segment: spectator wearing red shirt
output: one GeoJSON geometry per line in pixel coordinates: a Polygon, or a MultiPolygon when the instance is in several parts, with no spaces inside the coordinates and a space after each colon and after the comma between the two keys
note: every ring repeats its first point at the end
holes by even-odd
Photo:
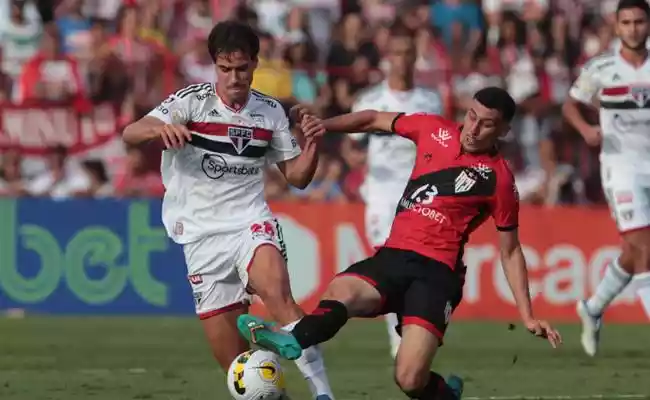
{"type": "Polygon", "coordinates": [[[79,102],[80,107],[84,99],[84,90],[83,81],[76,60],[62,53],[60,49],[58,35],[53,31],[46,31],[42,40],[41,50],[25,64],[19,78],[18,86],[15,92],[15,100],[20,103],[35,101],[72,101],[79,102]]]}

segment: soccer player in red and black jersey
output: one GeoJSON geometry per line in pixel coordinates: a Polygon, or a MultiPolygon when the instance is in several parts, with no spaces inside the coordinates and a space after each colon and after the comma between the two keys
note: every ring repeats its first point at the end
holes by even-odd
{"type": "Polygon", "coordinates": [[[510,95],[502,89],[490,86],[475,93],[473,104],[460,126],[437,115],[363,111],[342,115],[322,122],[328,132],[378,132],[395,133],[416,143],[416,160],[412,174],[398,206],[390,235],[384,246],[373,256],[355,264],[333,279],[316,310],[298,323],[290,334],[279,332],[258,318],[246,315],[239,318],[239,331],[250,340],[287,358],[297,357],[304,348],[330,340],[351,317],[372,317],[394,311],[400,318],[402,340],[396,359],[396,381],[404,393],[414,399],[459,399],[462,392],[462,381],[456,377],[447,381],[429,369],[435,353],[440,346],[451,315],[462,297],[462,280],[457,271],[462,264],[463,249],[471,233],[491,216],[498,230],[503,268],[524,324],[533,335],[546,338],[554,348],[561,343],[561,335],[547,322],[534,318],[530,299],[526,264],[518,236],[519,200],[512,173],[498,149],[498,140],[510,130],[510,123],[517,108],[510,95]]]}

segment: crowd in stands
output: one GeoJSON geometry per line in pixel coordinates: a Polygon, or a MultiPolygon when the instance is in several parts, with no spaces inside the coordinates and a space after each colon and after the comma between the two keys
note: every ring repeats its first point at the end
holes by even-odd
{"type": "MultiPolygon", "coordinates": [[[[506,87],[520,105],[520,113],[503,147],[515,170],[522,200],[539,205],[601,203],[597,149],[587,147],[578,135],[564,123],[558,111],[580,66],[586,59],[616,46],[613,29],[615,0],[239,0],[3,0],[0,6],[0,195],[11,196],[161,196],[164,190],[158,173],[159,147],[125,148],[119,140],[120,128],[153,108],[170,93],[187,84],[214,80],[214,69],[204,41],[218,19],[235,18],[256,26],[261,36],[260,60],[253,87],[286,103],[309,103],[323,118],[349,111],[357,93],[379,82],[387,67],[384,57],[389,25],[399,20],[415,32],[418,52],[416,84],[438,89],[444,98],[446,117],[459,118],[474,91],[491,84],[506,87]],[[50,132],[41,149],[29,148],[27,125],[16,127],[11,110],[49,106],[65,107],[80,116],[92,114],[99,104],[112,106],[115,111],[115,143],[103,141],[101,151],[89,151],[65,141],[57,142],[57,132],[50,132]]],[[[306,190],[290,189],[276,170],[266,171],[268,200],[351,202],[362,201],[366,145],[337,135],[326,141],[314,181],[306,190]]]]}

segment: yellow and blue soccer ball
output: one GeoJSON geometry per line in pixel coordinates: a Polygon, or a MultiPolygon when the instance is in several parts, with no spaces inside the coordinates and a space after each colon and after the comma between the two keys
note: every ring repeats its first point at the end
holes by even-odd
{"type": "Polygon", "coordinates": [[[227,384],[231,394],[235,400],[283,400],[286,396],[284,373],[278,356],[272,352],[261,350],[252,350],[241,354],[232,362],[227,374],[227,384]]]}

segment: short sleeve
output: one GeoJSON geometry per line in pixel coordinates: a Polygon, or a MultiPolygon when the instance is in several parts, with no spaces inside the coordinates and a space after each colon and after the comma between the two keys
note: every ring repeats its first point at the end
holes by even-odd
{"type": "Polygon", "coordinates": [[[419,136],[421,131],[429,128],[438,123],[440,119],[440,117],[434,114],[419,113],[413,114],[408,114],[400,113],[393,121],[391,131],[401,136],[409,139],[416,143],[418,142],[419,136]]]}
{"type": "Polygon", "coordinates": [[[493,199],[492,212],[492,216],[494,219],[497,230],[502,231],[510,231],[516,229],[519,224],[519,197],[517,188],[511,172],[509,171],[504,172],[505,177],[497,177],[503,180],[497,183],[497,189],[493,199]]]}
{"type": "Polygon", "coordinates": [[[184,95],[183,90],[172,94],[155,108],[150,111],[147,115],[148,116],[154,117],[162,121],[167,124],[177,124],[184,125],[191,121],[191,94],[184,95]]]}
{"type": "Polygon", "coordinates": [[[597,76],[596,70],[593,66],[588,64],[582,68],[580,74],[572,86],[569,92],[569,96],[573,99],[589,105],[596,94],[597,94],[600,88],[597,76]]]}
{"type": "Polygon", "coordinates": [[[296,138],[291,132],[288,118],[284,114],[277,122],[272,138],[269,149],[266,156],[268,164],[274,164],[292,159],[300,155],[301,151],[296,138]]]}

